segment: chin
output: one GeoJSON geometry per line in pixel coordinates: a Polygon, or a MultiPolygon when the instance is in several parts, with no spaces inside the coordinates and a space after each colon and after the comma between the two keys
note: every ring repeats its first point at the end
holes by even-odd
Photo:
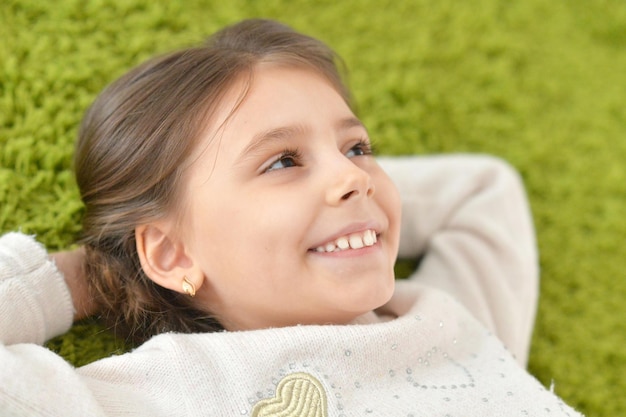
{"type": "Polygon", "coordinates": [[[379,299],[375,306],[371,309],[374,310],[383,306],[388,303],[391,299],[394,293],[395,287],[395,283],[394,283],[389,286],[388,287],[386,292],[381,291],[379,294],[379,299]]]}
{"type": "Polygon", "coordinates": [[[372,286],[373,291],[370,292],[366,297],[361,298],[361,301],[358,306],[359,311],[357,315],[361,315],[377,309],[384,305],[392,298],[395,288],[395,281],[392,279],[391,281],[382,285],[372,286]]]}

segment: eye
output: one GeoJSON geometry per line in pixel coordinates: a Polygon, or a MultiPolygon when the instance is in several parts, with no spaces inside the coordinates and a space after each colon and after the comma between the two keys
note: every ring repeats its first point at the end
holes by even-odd
{"type": "Polygon", "coordinates": [[[360,140],[357,144],[352,147],[346,154],[347,157],[350,158],[358,156],[371,155],[373,154],[373,149],[371,143],[365,140],[360,140]]]}
{"type": "Polygon", "coordinates": [[[284,150],[275,160],[268,165],[264,172],[269,172],[292,167],[299,166],[301,157],[299,150],[284,150]]]}

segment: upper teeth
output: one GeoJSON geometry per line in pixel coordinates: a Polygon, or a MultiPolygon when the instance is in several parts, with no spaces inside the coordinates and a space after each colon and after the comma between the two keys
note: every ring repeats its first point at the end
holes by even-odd
{"type": "Polygon", "coordinates": [[[352,234],[340,237],[333,241],[320,246],[315,249],[318,252],[334,252],[349,249],[359,249],[368,246],[374,245],[377,241],[376,233],[372,230],[365,230],[367,231],[352,234]]]}

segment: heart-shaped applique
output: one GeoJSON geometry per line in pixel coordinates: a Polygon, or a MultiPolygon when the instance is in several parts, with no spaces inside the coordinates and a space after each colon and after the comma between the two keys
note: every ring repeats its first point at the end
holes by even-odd
{"type": "Polygon", "coordinates": [[[327,400],[325,391],[322,385],[316,378],[309,374],[305,373],[296,373],[285,376],[278,384],[275,397],[262,400],[257,403],[252,411],[252,417],[327,417],[327,400]]]}

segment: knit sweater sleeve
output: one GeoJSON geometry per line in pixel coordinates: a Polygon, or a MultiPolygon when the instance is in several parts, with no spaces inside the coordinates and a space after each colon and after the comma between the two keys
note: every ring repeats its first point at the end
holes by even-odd
{"type": "Polygon", "coordinates": [[[62,276],[49,258],[45,249],[31,237],[20,233],[10,233],[0,237],[0,343],[7,345],[21,343],[31,343],[42,344],[47,340],[65,332],[70,328],[73,318],[73,307],[70,293],[62,276]]]}
{"type": "Polygon", "coordinates": [[[98,406],[74,368],[59,356],[40,345],[49,338],[66,332],[72,324],[73,312],[71,296],[62,276],[48,256],[45,249],[31,237],[18,233],[10,233],[0,238],[0,414],[13,416],[40,415],[99,415],[98,406]]]}
{"type": "Polygon", "coordinates": [[[451,155],[447,156],[380,158],[379,162],[392,178],[400,191],[403,208],[400,252],[400,258],[421,258],[421,262],[411,279],[426,285],[436,287],[449,293],[462,303],[470,312],[501,339],[522,365],[526,365],[537,303],[538,289],[538,264],[535,237],[531,214],[522,183],[518,174],[510,165],[494,157],[473,155],[451,155]]]}

